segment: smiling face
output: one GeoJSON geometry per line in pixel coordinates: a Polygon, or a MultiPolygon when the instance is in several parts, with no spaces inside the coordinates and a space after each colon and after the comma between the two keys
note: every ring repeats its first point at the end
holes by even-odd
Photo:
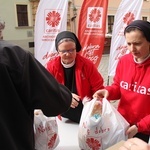
{"type": "Polygon", "coordinates": [[[73,62],[75,60],[76,56],[76,44],[72,41],[66,41],[62,42],[60,45],[59,43],[58,50],[59,54],[63,63],[65,64],[69,64],[73,62]]]}
{"type": "Polygon", "coordinates": [[[140,62],[144,60],[150,53],[150,42],[146,40],[146,39],[143,34],[140,30],[136,29],[137,30],[133,30],[129,32],[126,32],[125,35],[126,40],[128,48],[130,52],[136,60],[138,62],[140,62]]]}

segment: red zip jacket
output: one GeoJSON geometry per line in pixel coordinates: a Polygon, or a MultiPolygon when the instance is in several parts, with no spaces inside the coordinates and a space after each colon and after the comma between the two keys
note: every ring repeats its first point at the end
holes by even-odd
{"type": "Polygon", "coordinates": [[[116,74],[114,78],[114,83],[110,86],[109,86],[105,88],[109,91],[109,95],[108,100],[120,99],[120,102],[118,106],[118,110],[125,118],[131,125],[137,123],[138,127],[138,132],[141,132],[145,134],[150,134],[150,58],[147,59],[147,60],[140,64],[134,62],[133,57],[131,54],[126,54],[128,55],[123,56],[118,63],[116,71],[116,74]]]}
{"type": "MultiPolygon", "coordinates": [[[[98,90],[104,88],[103,83],[103,79],[101,75],[91,61],[83,57],[78,54],[77,53],[75,63],[76,61],[75,68],[75,77],[77,90],[79,97],[80,95],[82,100],[85,96],[88,96],[90,98],[92,98],[93,94],[98,90]]],[[[61,63],[60,56],[59,56],[47,63],[47,69],[60,83],[64,84],[64,74],[63,67],[61,63]]]]}

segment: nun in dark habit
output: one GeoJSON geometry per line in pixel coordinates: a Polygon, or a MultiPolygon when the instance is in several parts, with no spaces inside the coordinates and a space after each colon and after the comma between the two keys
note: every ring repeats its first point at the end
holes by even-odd
{"type": "Polygon", "coordinates": [[[49,61],[46,68],[57,80],[59,82],[67,87],[72,93],[72,103],[70,109],[66,112],[60,115],[63,117],[70,119],[71,121],[79,123],[83,107],[82,101],[84,97],[89,97],[87,98],[92,99],[93,94],[98,90],[104,88],[103,83],[103,79],[101,75],[98,71],[94,64],[89,59],[85,58],[78,53],[81,49],[81,46],[79,41],[77,37],[73,32],[67,31],[63,31],[58,34],[55,41],[55,47],[59,54],[55,59],[49,61]]]}

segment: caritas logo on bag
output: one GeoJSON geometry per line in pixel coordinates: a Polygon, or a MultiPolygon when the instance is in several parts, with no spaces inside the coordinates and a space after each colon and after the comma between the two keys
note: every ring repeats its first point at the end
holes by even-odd
{"type": "Polygon", "coordinates": [[[40,121],[38,124],[36,121],[35,128],[35,146],[36,150],[53,150],[58,144],[59,143],[58,128],[56,120],[49,120],[45,121],[40,121]]]}
{"type": "Polygon", "coordinates": [[[92,122],[89,123],[91,124],[84,122],[83,123],[83,127],[81,128],[85,128],[87,130],[87,134],[85,135],[85,139],[86,147],[90,150],[103,150],[102,145],[102,135],[104,134],[108,135],[107,134],[110,130],[109,128],[105,128],[103,129],[102,127],[92,126],[92,122]]]}
{"type": "MultiPolygon", "coordinates": [[[[39,128],[38,126],[36,131],[41,135],[39,136],[43,136],[43,141],[45,137],[46,140],[44,141],[47,141],[47,145],[49,149],[53,148],[54,145],[57,137],[57,134],[52,130],[51,125],[50,127],[48,123],[45,127],[44,127],[42,123],[39,125],[39,128]],[[47,137],[44,135],[47,134],[47,137]]],[[[56,126],[55,124],[54,126],[56,126]]]]}
{"type": "Polygon", "coordinates": [[[121,141],[121,140],[125,140],[127,139],[127,135],[125,133],[129,126],[129,124],[110,102],[107,99],[103,98],[102,103],[101,103],[95,99],[92,99],[92,100],[85,103],[84,106],[81,117],[79,127],[78,139],[79,143],[79,147],[84,150],[105,150],[115,144],[121,141]]]}

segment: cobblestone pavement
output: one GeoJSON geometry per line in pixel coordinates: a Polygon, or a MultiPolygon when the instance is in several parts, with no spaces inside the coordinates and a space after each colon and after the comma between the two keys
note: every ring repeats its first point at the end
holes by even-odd
{"type": "MultiPolygon", "coordinates": [[[[108,72],[109,58],[109,54],[106,54],[102,55],[101,61],[99,66],[98,69],[102,76],[104,80],[104,85],[107,86],[105,85],[110,85],[112,83],[113,79],[113,77],[109,77],[109,82],[108,79],[108,72]]],[[[115,100],[110,102],[117,108],[118,104],[119,101],[117,100],[118,101],[115,100]]]]}
{"type": "Polygon", "coordinates": [[[102,55],[102,56],[99,67],[98,68],[99,72],[100,72],[104,79],[104,84],[107,85],[108,79],[108,72],[109,58],[109,54],[104,54],[106,55],[102,55]]]}

